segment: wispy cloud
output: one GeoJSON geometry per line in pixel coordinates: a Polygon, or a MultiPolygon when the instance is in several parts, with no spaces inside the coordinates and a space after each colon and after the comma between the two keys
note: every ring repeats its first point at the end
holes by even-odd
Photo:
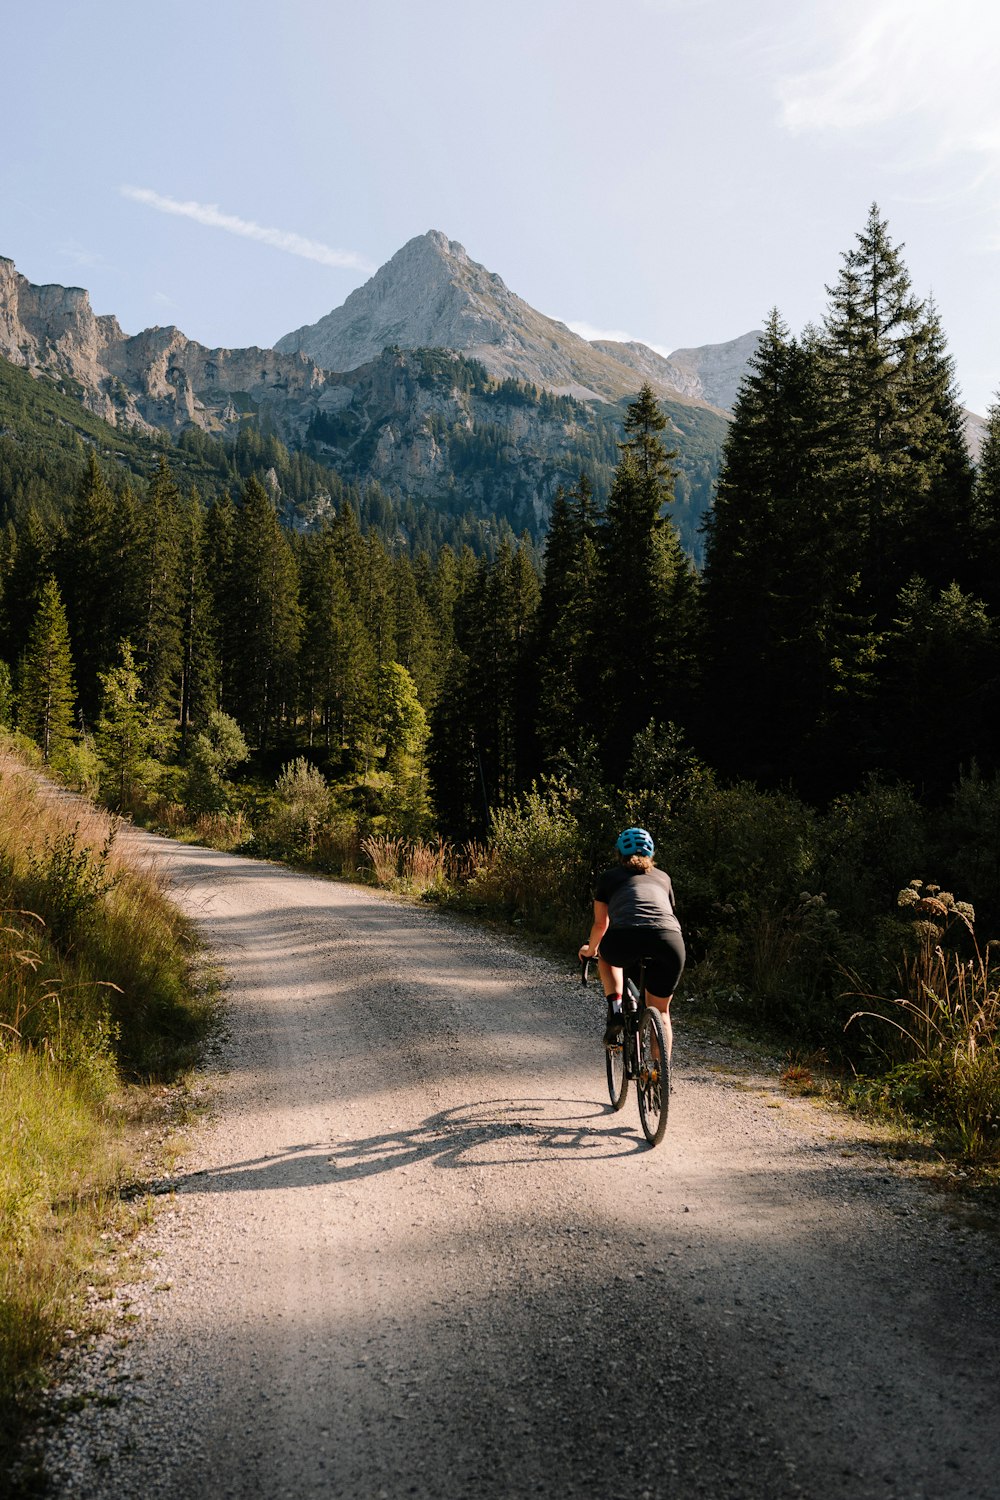
{"type": "Polygon", "coordinates": [[[609,342],[626,343],[639,342],[663,357],[668,359],[670,351],[666,347],[655,344],[645,339],[639,339],[634,334],[621,330],[601,329],[582,321],[567,321],[566,326],[573,332],[590,342],[609,342]]]}
{"type": "Polygon", "coordinates": [[[987,251],[1000,250],[1000,102],[996,60],[1000,50],[1000,7],[977,0],[857,0],[818,0],[779,48],[783,55],[775,85],[781,125],[793,134],[811,134],[861,143],[894,178],[898,196],[946,211],[962,211],[969,226],[970,242],[987,251]]]}
{"type": "Polygon", "coordinates": [[[370,274],[376,267],[355,251],[334,248],[290,231],[265,226],[222,211],[217,205],[200,203],[193,200],[178,200],[158,193],[150,189],[123,185],[121,189],[122,196],[161,212],[188,218],[207,227],[215,228],[268,245],[289,254],[341,269],[355,270],[370,274]]]}
{"type": "Polygon", "coordinates": [[[963,152],[996,154],[1000,149],[1000,93],[997,88],[996,58],[1000,40],[1000,8],[972,0],[860,0],[825,0],[810,11],[810,27],[800,35],[797,60],[777,83],[781,123],[791,131],[858,132],[903,121],[921,128],[921,148],[931,147],[937,155],[963,152]]]}
{"type": "Polygon", "coordinates": [[[615,330],[601,329],[582,321],[569,321],[565,324],[571,331],[590,342],[599,341],[629,342],[634,340],[634,335],[621,330],[615,330]]]}
{"type": "Polygon", "coordinates": [[[57,248],[60,258],[76,266],[91,269],[104,269],[109,267],[109,263],[101,253],[89,249],[76,240],[69,240],[64,242],[57,248]]]}

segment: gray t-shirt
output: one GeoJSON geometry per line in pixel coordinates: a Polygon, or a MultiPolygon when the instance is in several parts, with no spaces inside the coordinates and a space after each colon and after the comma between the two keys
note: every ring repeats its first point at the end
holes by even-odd
{"type": "Polygon", "coordinates": [[[669,875],[655,867],[646,872],[634,871],[622,865],[606,869],[598,879],[594,894],[596,900],[608,904],[610,927],[645,928],[682,931],[674,911],[672,885],[669,875]]]}

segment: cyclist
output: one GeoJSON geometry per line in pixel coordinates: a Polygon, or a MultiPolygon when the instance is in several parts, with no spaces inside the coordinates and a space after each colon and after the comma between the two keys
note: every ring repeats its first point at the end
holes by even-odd
{"type": "Polygon", "coordinates": [[[646,1004],[661,1011],[669,1059],[673,1047],[669,1006],[685,964],[685,950],[681,928],[674,909],[672,884],[668,874],[653,865],[654,842],[647,830],[634,827],[623,830],[616,843],[620,863],[602,872],[595,886],[593,923],[589,939],[579,949],[580,960],[596,957],[608,1005],[604,1046],[616,1045],[622,1041],[623,966],[646,959],[646,1004]]]}

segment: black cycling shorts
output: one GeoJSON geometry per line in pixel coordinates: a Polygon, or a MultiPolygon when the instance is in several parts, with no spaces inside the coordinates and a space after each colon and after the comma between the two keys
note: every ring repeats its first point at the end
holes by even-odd
{"type": "Polygon", "coordinates": [[[666,998],[672,995],[681,976],[685,963],[685,949],[682,934],[672,929],[613,927],[606,932],[599,945],[599,954],[608,963],[616,967],[632,968],[641,959],[646,959],[645,976],[647,991],[660,998],[666,998]]]}

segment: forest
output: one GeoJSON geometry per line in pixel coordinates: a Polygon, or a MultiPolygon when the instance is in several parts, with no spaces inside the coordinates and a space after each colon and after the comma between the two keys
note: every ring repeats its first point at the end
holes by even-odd
{"type": "Polygon", "coordinates": [[[408,887],[427,899],[454,900],[572,944],[584,935],[589,886],[623,821],[649,825],[676,885],[692,960],[687,986],[705,1007],[777,1030],[803,1052],[847,1062],[972,1155],[997,1151],[1000,1066],[988,940],[1000,936],[1000,767],[996,761],[1000,667],[1000,408],[992,408],[978,465],[967,451],[953,366],[934,302],[918,298],[887,224],[875,206],[833,283],[824,322],[795,337],[774,310],[740,391],[701,548],[684,550],[675,520],[676,470],[668,425],[647,385],[626,410],[606,501],[588,471],[557,496],[543,548],[489,518],[432,513],[331,474],[248,424],[230,449],[194,432],[135,461],[100,453],[81,431],[27,441],[9,414],[0,441],[0,497],[3,501],[0,720],[53,771],[114,808],[183,835],[408,887]]]}

